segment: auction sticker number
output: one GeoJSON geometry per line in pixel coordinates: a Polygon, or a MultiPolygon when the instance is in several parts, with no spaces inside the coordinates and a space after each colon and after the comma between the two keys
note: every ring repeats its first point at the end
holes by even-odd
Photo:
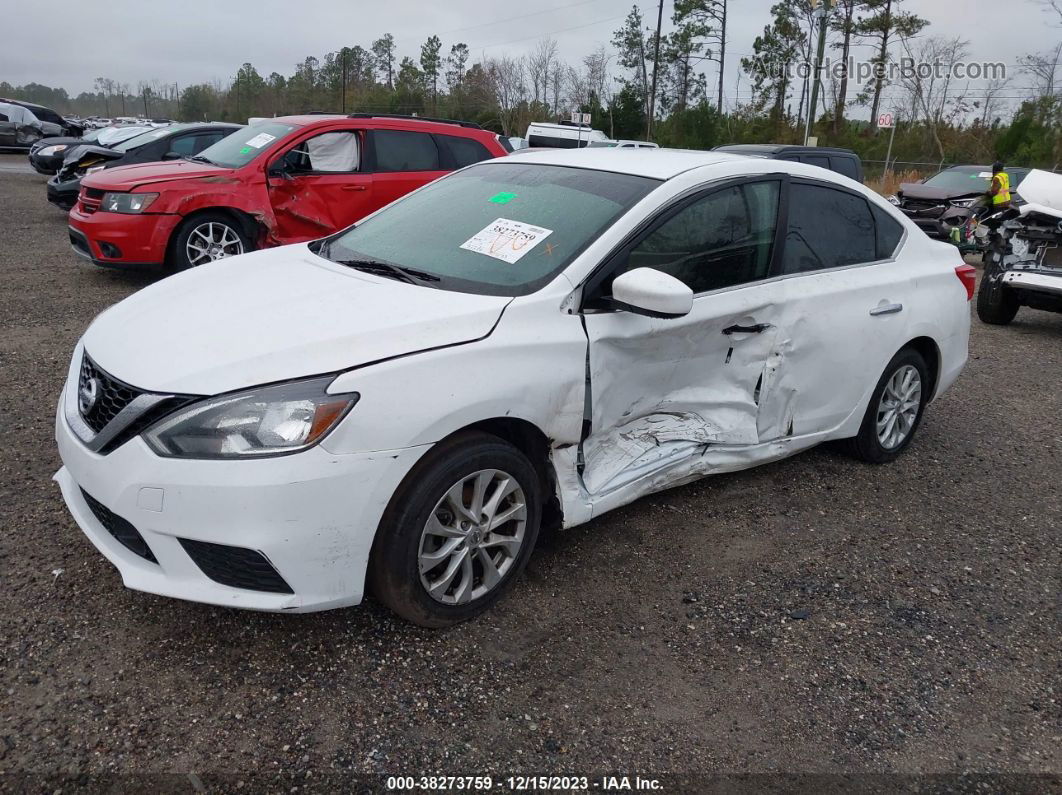
{"type": "Polygon", "coordinates": [[[246,142],[246,146],[257,148],[261,148],[275,139],[275,136],[265,133],[260,133],[246,142]]]}
{"type": "Polygon", "coordinates": [[[521,222],[502,218],[498,218],[459,246],[459,248],[482,254],[513,264],[517,262],[553,231],[521,222]]]}

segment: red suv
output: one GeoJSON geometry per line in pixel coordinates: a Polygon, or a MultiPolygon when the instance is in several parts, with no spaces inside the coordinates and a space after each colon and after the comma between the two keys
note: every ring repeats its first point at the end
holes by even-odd
{"type": "Polygon", "coordinates": [[[197,155],[177,160],[114,168],[86,177],[69,218],[70,241],[75,252],[101,266],[166,265],[181,269],[260,248],[313,240],[348,226],[407,193],[452,170],[509,152],[499,137],[471,123],[400,116],[354,114],[349,116],[311,115],[271,118],[237,131],[197,155]]]}

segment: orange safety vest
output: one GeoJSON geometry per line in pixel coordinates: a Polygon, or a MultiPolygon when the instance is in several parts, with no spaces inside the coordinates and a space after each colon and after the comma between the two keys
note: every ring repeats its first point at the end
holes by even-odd
{"type": "Polygon", "coordinates": [[[993,176],[993,180],[999,179],[999,191],[992,196],[993,205],[1009,204],[1011,200],[1010,183],[1008,172],[1002,171],[997,173],[993,176]]]}

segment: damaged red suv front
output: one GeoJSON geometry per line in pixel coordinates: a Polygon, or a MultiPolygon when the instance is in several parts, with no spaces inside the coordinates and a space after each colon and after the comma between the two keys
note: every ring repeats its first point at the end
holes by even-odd
{"type": "Polygon", "coordinates": [[[355,114],[351,116],[295,116],[267,120],[238,131],[195,156],[179,160],[114,168],[84,178],[77,203],[69,215],[70,242],[75,252],[99,265],[122,267],[158,265],[186,268],[261,248],[316,239],[346,227],[422,185],[459,167],[508,153],[498,137],[474,124],[404,117],[355,114]]]}

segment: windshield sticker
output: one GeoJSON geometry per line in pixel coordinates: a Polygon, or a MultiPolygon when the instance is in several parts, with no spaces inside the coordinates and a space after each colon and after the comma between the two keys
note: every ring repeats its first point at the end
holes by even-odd
{"type": "Polygon", "coordinates": [[[246,142],[246,146],[253,147],[257,149],[261,148],[275,139],[275,136],[265,133],[260,133],[246,142]]]}
{"type": "Polygon", "coordinates": [[[509,192],[499,192],[490,198],[488,201],[499,204],[506,204],[518,197],[517,194],[509,192]]]}
{"type": "Polygon", "coordinates": [[[251,147],[249,146],[244,146],[239,150],[240,154],[247,154],[251,152],[251,147]]]}
{"type": "Polygon", "coordinates": [[[459,248],[482,254],[513,264],[523,257],[541,241],[554,231],[507,219],[499,218],[459,246],[459,248]]]}

